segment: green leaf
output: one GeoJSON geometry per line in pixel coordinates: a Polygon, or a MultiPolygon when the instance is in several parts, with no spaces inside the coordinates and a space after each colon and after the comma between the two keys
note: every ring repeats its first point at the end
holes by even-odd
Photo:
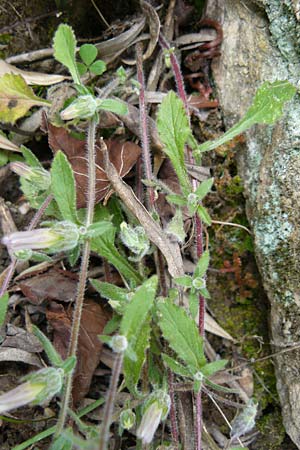
{"type": "Polygon", "coordinates": [[[32,329],[33,333],[38,339],[42,345],[44,350],[46,353],[52,365],[56,367],[60,367],[63,365],[63,361],[61,357],[55,349],[51,342],[37,326],[33,325],[32,324],[32,329]]]}
{"type": "Polygon", "coordinates": [[[202,295],[204,298],[209,299],[211,298],[210,295],[209,291],[205,288],[200,288],[198,291],[198,293],[202,295]]]}
{"type": "Polygon", "coordinates": [[[81,247],[82,246],[78,245],[77,246],[73,248],[73,249],[69,251],[67,257],[68,255],[68,261],[71,267],[75,267],[74,266],[78,260],[80,256],[81,252],[81,247]]]}
{"type": "Polygon", "coordinates": [[[199,146],[197,152],[202,152],[211,150],[223,144],[232,139],[236,136],[242,133],[253,125],[258,123],[267,124],[272,124],[282,116],[284,104],[292,99],[296,92],[297,88],[287,81],[276,81],[272,83],[266,81],[258,90],[255,96],[252,104],[241,121],[228,130],[226,133],[219,138],[213,141],[209,141],[199,146]]]}
{"type": "Polygon", "coordinates": [[[91,246],[92,250],[108,260],[130,283],[135,285],[139,284],[142,280],[141,276],[132,266],[120,253],[114,244],[116,228],[112,228],[106,232],[102,235],[95,238],[91,240],[91,246]]]}
{"type": "Polygon", "coordinates": [[[207,364],[203,367],[202,366],[201,372],[204,376],[208,377],[214,374],[214,373],[224,369],[228,361],[226,360],[220,359],[207,364]]]}
{"type": "Polygon", "coordinates": [[[79,53],[81,58],[85,65],[90,66],[95,60],[97,56],[98,52],[98,51],[95,45],[91,44],[83,44],[80,48],[79,53]]]}
{"type": "Polygon", "coordinates": [[[159,325],[162,331],[164,337],[168,342],[171,348],[177,353],[181,360],[185,362],[192,372],[199,370],[205,365],[206,361],[204,354],[203,338],[200,336],[194,320],[188,316],[185,310],[173,304],[168,299],[163,303],[158,304],[158,310],[160,314],[159,325]]]}
{"type": "Polygon", "coordinates": [[[200,218],[205,224],[210,225],[211,225],[211,219],[208,212],[206,208],[201,205],[198,205],[197,208],[197,213],[200,218]]]}
{"type": "Polygon", "coordinates": [[[181,286],[189,288],[192,287],[192,277],[191,277],[187,275],[179,277],[178,277],[174,279],[175,283],[181,286]]]}
{"type": "Polygon", "coordinates": [[[9,299],[9,295],[10,294],[6,293],[4,295],[0,297],[0,328],[4,324],[6,316],[8,305],[9,299]]]}
{"type": "Polygon", "coordinates": [[[96,238],[94,237],[100,236],[106,232],[111,228],[113,227],[112,223],[108,221],[98,221],[100,222],[95,222],[88,227],[86,235],[89,238],[96,238]]]}
{"type": "Polygon", "coordinates": [[[69,25],[64,24],[60,24],[54,36],[53,46],[54,50],[54,55],[55,59],[68,68],[69,71],[73,79],[76,84],[81,84],[75,59],[76,45],[76,40],[75,35],[72,29],[69,25]]]}
{"type": "Polygon", "coordinates": [[[127,306],[121,322],[120,329],[120,334],[126,336],[129,342],[131,343],[131,339],[137,334],[145,321],[150,309],[153,304],[156,292],[158,281],[157,276],[153,276],[145,281],[135,292],[130,302],[127,306]]]}
{"type": "Polygon", "coordinates": [[[1,167],[7,164],[9,159],[8,155],[8,151],[4,150],[0,150],[0,167],[1,167]]]}
{"type": "Polygon", "coordinates": [[[199,277],[202,278],[205,274],[208,268],[210,258],[209,251],[205,251],[200,258],[195,269],[193,278],[199,277]]]}
{"type": "Polygon", "coordinates": [[[68,220],[72,222],[77,223],[76,204],[76,198],[75,181],[73,171],[71,166],[63,152],[59,151],[56,154],[52,163],[51,172],[51,189],[60,211],[64,220],[68,220]]]}
{"type": "Polygon", "coordinates": [[[218,384],[214,383],[208,379],[206,378],[204,378],[204,381],[205,385],[206,385],[217,391],[234,394],[238,393],[238,391],[234,389],[228,388],[225,387],[218,384]]]}
{"type": "Polygon", "coordinates": [[[210,178],[202,182],[197,188],[195,192],[198,198],[198,200],[202,200],[210,191],[214,182],[214,178],[210,178]]]}
{"type": "Polygon", "coordinates": [[[149,314],[147,320],[143,324],[138,333],[136,334],[135,339],[131,348],[136,356],[136,360],[134,361],[127,355],[126,351],[123,364],[123,371],[125,378],[125,382],[127,387],[132,394],[139,397],[137,390],[137,384],[139,380],[141,371],[146,359],[146,352],[150,345],[150,334],[151,328],[149,322],[149,314]]]}
{"type": "Polygon", "coordinates": [[[98,107],[100,109],[112,112],[121,115],[125,115],[128,113],[128,109],[125,103],[117,100],[111,99],[107,99],[101,100],[103,99],[97,99],[98,107]]]}
{"type": "Polygon", "coordinates": [[[106,299],[124,303],[128,303],[129,299],[128,293],[127,289],[121,288],[113,284],[105,282],[102,282],[98,280],[94,279],[90,279],[90,281],[92,285],[102,297],[106,298],[106,299]]]}
{"type": "Polygon", "coordinates": [[[185,194],[189,193],[191,189],[190,183],[185,165],[184,156],[184,147],[189,135],[191,134],[191,130],[189,126],[189,122],[182,102],[173,91],[170,91],[166,97],[162,101],[158,114],[157,121],[157,125],[159,136],[164,145],[163,151],[165,152],[170,159],[178,177],[182,189],[185,194]]]}
{"type": "Polygon", "coordinates": [[[27,164],[31,166],[32,167],[43,168],[43,167],[39,160],[33,153],[33,152],[23,145],[21,147],[22,153],[27,164]]]}
{"type": "Polygon", "coordinates": [[[184,225],[182,213],[181,209],[176,209],[175,214],[171,220],[168,224],[166,228],[166,233],[169,235],[174,236],[177,241],[177,242],[182,243],[184,242],[186,235],[184,228],[184,225]]]}
{"type": "Polygon", "coordinates": [[[78,72],[80,77],[86,74],[88,70],[87,66],[85,64],[78,62],[76,63],[78,72]]]}
{"type": "Polygon", "coordinates": [[[14,124],[16,120],[25,115],[30,108],[35,105],[40,106],[50,105],[50,102],[41,98],[36,96],[31,88],[26,83],[21,75],[10,74],[8,73],[0,77],[0,121],[7,122],[14,124]]]}
{"type": "Polygon", "coordinates": [[[187,377],[191,378],[192,376],[191,372],[185,367],[174,359],[169,356],[165,354],[162,354],[162,358],[165,364],[169,367],[172,372],[178,375],[183,377],[187,377]]]}
{"type": "Polygon", "coordinates": [[[185,206],[187,203],[187,201],[185,197],[179,195],[173,194],[169,194],[171,195],[167,195],[166,198],[169,203],[172,203],[179,206],[185,206]]]}
{"type": "Polygon", "coordinates": [[[89,70],[96,75],[102,75],[106,70],[106,65],[104,61],[100,60],[97,60],[99,61],[96,61],[92,64],[89,66],[89,70]]]}

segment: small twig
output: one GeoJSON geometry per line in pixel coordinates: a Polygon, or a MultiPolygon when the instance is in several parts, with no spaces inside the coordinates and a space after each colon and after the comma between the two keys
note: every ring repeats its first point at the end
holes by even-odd
{"type": "Polygon", "coordinates": [[[215,220],[211,220],[212,224],[219,224],[225,226],[231,226],[243,229],[244,230],[252,236],[254,234],[248,228],[240,224],[230,222],[226,222],[215,220]]]}
{"type": "Polygon", "coordinates": [[[94,1],[95,0],[91,0],[91,2],[96,10],[103,23],[104,23],[107,28],[110,28],[110,26],[108,22],[106,20],[98,7],[94,1]]]}

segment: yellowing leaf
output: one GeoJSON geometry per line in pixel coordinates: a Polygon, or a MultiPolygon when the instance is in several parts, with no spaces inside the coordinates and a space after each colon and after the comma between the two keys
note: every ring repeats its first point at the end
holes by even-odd
{"type": "Polygon", "coordinates": [[[31,88],[26,83],[21,75],[5,74],[0,79],[0,121],[13,123],[21,117],[25,115],[32,106],[39,105],[43,106],[51,103],[36,96],[31,88]]]}

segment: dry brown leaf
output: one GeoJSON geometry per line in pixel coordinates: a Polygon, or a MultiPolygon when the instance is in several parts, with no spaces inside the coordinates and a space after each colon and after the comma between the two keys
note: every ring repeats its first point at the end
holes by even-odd
{"type": "MultiPolygon", "coordinates": [[[[71,136],[65,128],[52,126],[51,122],[47,124],[49,145],[55,154],[59,149],[65,153],[73,169],[76,181],[77,199],[77,204],[78,208],[86,206],[86,194],[88,190],[88,181],[87,174],[88,172],[86,154],[86,142],[83,140],[79,140],[71,136]]],[[[129,172],[136,162],[141,153],[141,149],[138,145],[131,142],[122,143],[115,140],[107,140],[106,143],[108,150],[110,160],[116,168],[122,178],[129,172]]],[[[110,189],[110,183],[103,168],[103,154],[96,142],[96,203],[100,202],[107,194],[110,189]]]]}
{"type": "Polygon", "coordinates": [[[42,85],[46,86],[51,85],[61,82],[70,77],[66,77],[61,75],[52,74],[48,74],[37,72],[31,72],[22,70],[8,63],[3,60],[0,60],[0,77],[7,73],[19,75],[23,77],[27,84],[32,85],[42,85]]]}
{"type": "Polygon", "coordinates": [[[235,342],[235,339],[220,326],[208,313],[205,313],[205,331],[226,339],[235,342]]]}
{"type": "Polygon", "coordinates": [[[33,354],[21,349],[9,347],[1,347],[0,350],[0,362],[11,361],[20,362],[38,367],[42,367],[41,361],[40,360],[37,355],[33,354]]]}
{"type": "Polygon", "coordinates": [[[40,343],[38,339],[31,333],[23,329],[11,324],[7,324],[6,331],[6,336],[2,344],[4,348],[5,347],[13,347],[19,349],[24,350],[30,353],[38,353],[43,351],[43,347],[40,343]]]}
{"type": "Polygon", "coordinates": [[[75,298],[77,290],[77,284],[75,280],[67,276],[67,272],[63,271],[59,271],[55,269],[52,269],[45,273],[39,274],[33,277],[20,281],[18,285],[23,293],[31,303],[38,305],[42,304],[46,300],[58,300],[64,302],[72,302],[75,298]]]}
{"type": "MultiPolygon", "coordinates": [[[[72,396],[74,405],[79,403],[85,396],[88,392],[93,374],[100,361],[100,356],[103,343],[99,340],[98,335],[102,334],[104,327],[109,319],[108,315],[101,306],[101,305],[90,299],[86,299],[83,307],[78,345],[77,360],[76,370],[74,375],[73,390],[72,396]]],[[[64,360],[67,357],[73,311],[57,303],[52,302],[47,309],[47,318],[54,330],[53,344],[64,360]]]]}

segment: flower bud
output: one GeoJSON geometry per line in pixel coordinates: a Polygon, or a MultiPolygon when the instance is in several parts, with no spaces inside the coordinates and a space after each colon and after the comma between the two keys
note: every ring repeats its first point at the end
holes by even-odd
{"type": "Polygon", "coordinates": [[[58,367],[58,369],[50,367],[50,368],[43,369],[26,377],[27,381],[16,388],[0,396],[0,414],[18,408],[27,404],[42,404],[48,401],[62,390],[64,371],[58,367]]]}
{"type": "Polygon", "coordinates": [[[51,178],[50,173],[46,170],[40,167],[32,167],[22,162],[17,161],[10,163],[10,169],[15,173],[29,181],[39,190],[46,191],[50,186],[51,182],[51,178]]]}
{"type": "Polygon", "coordinates": [[[63,251],[71,250],[78,244],[79,236],[78,227],[73,222],[62,221],[64,222],[55,222],[51,228],[42,228],[29,231],[11,233],[2,239],[2,243],[8,247],[9,252],[13,254],[21,250],[31,250],[46,249],[47,252],[52,253],[63,251]]]}
{"type": "Polygon", "coordinates": [[[97,112],[98,104],[94,96],[90,95],[83,95],[75,99],[68,107],[63,110],[60,114],[61,119],[65,120],[69,120],[77,118],[82,119],[90,118],[97,112]]]}
{"type": "Polygon", "coordinates": [[[144,409],[144,413],[140,425],[137,430],[137,437],[143,441],[143,444],[149,444],[152,440],[160,422],[166,418],[169,412],[171,402],[170,397],[165,391],[161,390],[157,390],[151,394],[145,404],[144,409]]]}
{"type": "Polygon", "coordinates": [[[135,414],[131,409],[127,409],[123,411],[122,411],[120,415],[120,426],[124,429],[128,430],[132,428],[135,424],[136,418],[135,414]]]}
{"type": "Polygon", "coordinates": [[[114,335],[111,340],[111,344],[110,344],[113,351],[117,353],[121,353],[125,351],[126,350],[128,346],[128,342],[126,337],[122,335],[114,335]]]}
{"type": "Polygon", "coordinates": [[[149,250],[150,245],[147,236],[143,227],[139,226],[133,227],[129,226],[126,222],[122,222],[120,226],[120,237],[122,241],[133,253],[137,255],[137,259],[140,260],[149,250]]]}

